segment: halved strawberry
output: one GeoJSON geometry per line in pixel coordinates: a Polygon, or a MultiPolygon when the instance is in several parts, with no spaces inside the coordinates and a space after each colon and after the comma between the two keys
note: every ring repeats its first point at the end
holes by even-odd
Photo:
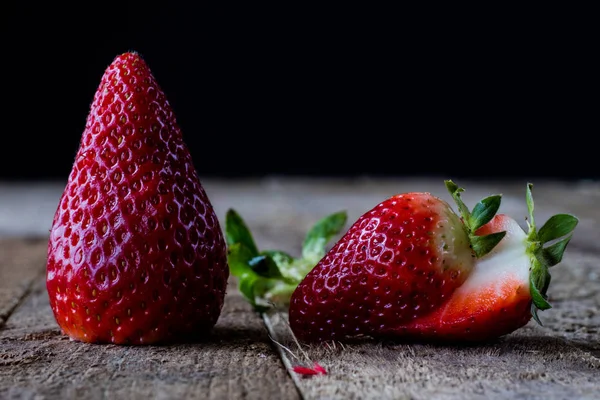
{"type": "Polygon", "coordinates": [[[445,185],[458,205],[460,219],[443,201],[425,193],[409,193],[392,197],[363,215],[306,277],[293,293],[289,310],[290,326],[298,338],[309,341],[338,340],[357,335],[416,339],[465,341],[490,339],[509,333],[522,326],[533,316],[537,319],[536,309],[548,309],[546,293],[550,279],[548,267],[559,263],[578,220],[574,216],[563,214],[555,215],[538,231],[534,223],[531,185],[527,185],[527,202],[529,209],[529,234],[525,233],[515,221],[505,215],[494,216],[500,205],[500,195],[491,196],[478,203],[471,213],[459,196],[463,190],[449,180],[445,185]]]}
{"type": "Polygon", "coordinates": [[[534,206],[531,192],[532,184],[528,184],[526,195],[529,215],[527,232],[512,218],[504,214],[497,215],[488,223],[477,230],[476,235],[484,235],[502,231],[506,232],[505,237],[491,252],[477,261],[473,271],[464,283],[443,306],[424,317],[382,332],[394,336],[398,335],[441,340],[485,340],[495,338],[512,332],[528,323],[532,317],[541,324],[537,314],[538,310],[545,310],[551,307],[547,299],[547,292],[551,278],[549,268],[561,262],[565,250],[572,236],[578,221],[576,217],[566,214],[553,215],[538,231],[535,223],[533,212],[534,206]]]}
{"type": "MultiPolygon", "coordinates": [[[[477,204],[471,214],[461,201],[459,207],[463,213],[462,219],[451,208],[447,202],[428,193],[414,192],[392,196],[361,216],[318,264],[311,270],[293,293],[289,310],[290,327],[300,339],[309,340],[342,339],[349,336],[366,335],[376,336],[425,316],[440,308],[465,281],[474,269],[477,258],[486,255],[504,236],[504,232],[493,232],[485,236],[476,235],[475,231],[492,219],[500,204],[500,195],[489,196],[477,204]]],[[[447,180],[447,189],[456,194],[461,189],[447,180]]]]}

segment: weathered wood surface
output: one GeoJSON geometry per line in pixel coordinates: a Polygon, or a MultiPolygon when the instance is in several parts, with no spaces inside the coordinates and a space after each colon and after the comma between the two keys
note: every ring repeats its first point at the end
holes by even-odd
{"type": "Polygon", "coordinates": [[[266,320],[276,340],[293,352],[294,356],[285,350],[281,353],[287,365],[300,364],[312,365],[315,360],[329,371],[329,375],[306,379],[298,379],[297,383],[306,399],[352,399],[502,399],[600,399],[600,296],[599,291],[600,257],[572,251],[554,275],[551,300],[554,308],[540,313],[544,328],[533,322],[525,327],[492,343],[474,346],[441,346],[387,342],[356,341],[350,344],[330,343],[323,345],[303,345],[299,347],[290,335],[285,313],[266,315],[266,320]]]}
{"type": "Polygon", "coordinates": [[[203,342],[168,346],[122,347],[111,345],[92,345],[71,341],[60,334],[49,307],[44,280],[38,279],[28,297],[12,315],[0,335],[0,398],[99,399],[232,399],[299,398],[298,393],[274,351],[260,318],[249,310],[248,306],[235,290],[228,296],[222,315],[211,336],[203,342]]]}
{"type": "MultiPolygon", "coordinates": [[[[235,288],[233,279],[222,315],[210,339],[200,343],[171,346],[125,347],[110,345],[88,345],[68,340],[60,334],[48,304],[44,284],[45,238],[62,188],[62,184],[24,185],[0,184],[0,282],[0,398],[90,399],[101,398],[125,399],[150,398],[173,399],[203,398],[224,399],[488,399],[600,399],[600,230],[600,185],[595,182],[533,182],[538,224],[556,212],[571,212],[581,220],[562,263],[554,268],[550,295],[554,308],[540,313],[544,327],[531,324],[495,342],[477,346],[464,347],[365,341],[298,347],[289,335],[285,314],[270,313],[262,319],[250,309],[235,288]],[[291,365],[308,361],[306,357],[327,367],[328,375],[302,379],[289,370],[291,365]],[[271,340],[269,335],[294,353],[299,360],[271,340]]],[[[412,190],[426,190],[449,200],[441,179],[394,179],[380,180],[362,179],[319,181],[268,179],[253,181],[204,181],[205,186],[220,219],[230,207],[235,208],[252,228],[260,248],[278,248],[296,255],[305,232],[319,217],[346,208],[351,221],[391,194],[412,190]]],[[[456,182],[467,189],[462,197],[469,206],[488,194],[504,193],[501,210],[517,218],[526,216],[525,181],[497,182],[456,182]]]]}
{"type": "Polygon", "coordinates": [[[43,268],[46,256],[44,251],[45,249],[43,241],[32,239],[13,238],[0,242],[0,283],[0,328],[4,325],[8,317],[29,291],[35,278],[43,275],[43,268]]]}

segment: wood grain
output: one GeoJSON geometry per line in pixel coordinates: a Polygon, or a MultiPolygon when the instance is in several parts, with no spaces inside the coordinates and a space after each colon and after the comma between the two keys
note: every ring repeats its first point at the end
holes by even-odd
{"type": "MultiPolygon", "coordinates": [[[[491,398],[564,399],[597,399],[600,383],[600,257],[598,252],[597,229],[600,213],[593,205],[600,197],[597,186],[541,183],[534,186],[537,224],[542,224],[551,215],[561,212],[573,213],[580,218],[579,226],[562,263],[553,268],[553,282],[549,295],[554,308],[539,314],[545,326],[541,327],[533,322],[520,330],[495,342],[479,346],[460,347],[371,341],[367,340],[345,343],[333,342],[318,346],[297,343],[290,332],[285,312],[268,312],[264,318],[273,338],[280,344],[279,351],[288,370],[294,365],[311,365],[316,360],[328,370],[328,375],[306,379],[292,373],[304,399],[487,399],[491,398]]],[[[470,195],[462,195],[468,205],[492,193],[503,193],[503,211],[511,215],[527,215],[524,185],[509,183],[493,186],[470,185],[470,195]]]]}
{"type": "Polygon", "coordinates": [[[6,321],[15,308],[23,299],[30,289],[32,283],[35,278],[41,276],[44,272],[47,241],[43,238],[33,238],[29,239],[0,239],[0,330],[6,322],[6,321]]]}
{"type": "MultiPolygon", "coordinates": [[[[19,244],[11,240],[10,258],[4,257],[1,266],[5,276],[10,269],[13,282],[28,281],[33,275],[37,277],[30,291],[26,290],[27,284],[9,298],[21,299],[0,333],[0,398],[91,399],[266,399],[298,399],[299,395],[275,350],[260,317],[253,312],[236,289],[233,280],[221,316],[210,337],[201,342],[167,346],[123,347],[112,345],[93,345],[72,341],[62,335],[51,312],[45,287],[45,277],[39,274],[44,265],[44,246],[19,244]],[[16,270],[31,271],[30,274],[17,274],[16,270]]],[[[0,247],[2,254],[9,254],[8,247],[0,247]]]]}
{"type": "Polygon", "coordinates": [[[475,346],[437,346],[429,344],[371,341],[334,342],[317,345],[298,344],[291,335],[285,312],[270,312],[264,316],[273,338],[292,352],[279,350],[286,366],[311,365],[315,360],[327,369],[328,375],[295,380],[304,399],[480,399],[597,399],[600,386],[600,294],[599,287],[600,257],[572,252],[555,272],[551,291],[553,308],[539,314],[545,326],[541,327],[534,322],[494,342],[475,346]]]}
{"type": "MultiPolygon", "coordinates": [[[[531,324],[497,341],[477,346],[437,346],[415,343],[358,341],[311,346],[296,343],[290,335],[286,312],[254,313],[235,287],[236,281],[232,278],[223,313],[211,336],[202,342],[168,346],[127,347],[85,344],[71,341],[61,334],[49,308],[44,280],[45,236],[62,184],[32,187],[0,185],[0,234],[10,237],[0,240],[0,398],[91,399],[101,398],[124,399],[441,399],[598,399],[600,384],[600,185],[596,182],[534,181],[534,195],[538,225],[557,212],[573,213],[581,220],[562,263],[554,267],[550,298],[554,307],[539,314],[545,326],[531,324]],[[327,375],[304,378],[291,371],[292,366],[318,360],[328,371],[327,375]],[[38,234],[39,240],[24,240],[23,235],[38,234]],[[18,221],[24,215],[32,216],[23,227],[18,221]],[[20,202],[11,206],[4,199],[20,202]]],[[[249,224],[261,249],[280,249],[298,256],[305,232],[321,217],[345,208],[350,222],[392,194],[408,191],[429,191],[452,203],[440,179],[290,179],[270,178],[246,181],[226,180],[204,180],[204,185],[223,223],[227,208],[235,208],[249,224]]],[[[467,189],[462,196],[468,206],[490,194],[503,193],[501,210],[526,224],[525,181],[456,181],[467,189]]]]}

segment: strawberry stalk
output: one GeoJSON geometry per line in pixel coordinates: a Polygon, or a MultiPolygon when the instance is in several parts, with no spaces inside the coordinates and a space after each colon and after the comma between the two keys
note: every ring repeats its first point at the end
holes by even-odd
{"type": "Polygon", "coordinates": [[[225,233],[228,246],[228,261],[232,275],[238,278],[239,290],[257,311],[263,311],[271,306],[287,306],[292,293],[305,276],[319,261],[326,253],[326,248],[333,237],[339,233],[346,223],[347,215],[345,211],[336,212],[318,221],[307,233],[303,242],[300,257],[294,257],[284,252],[276,250],[259,250],[247,225],[240,215],[233,209],[229,209],[226,214],[225,233]]]}
{"type": "Polygon", "coordinates": [[[565,250],[572,237],[574,230],[578,223],[578,219],[574,216],[569,214],[557,214],[549,218],[541,228],[537,230],[534,218],[534,204],[532,194],[533,186],[530,182],[527,186],[526,199],[528,214],[527,253],[531,259],[530,290],[532,298],[531,315],[538,324],[542,324],[537,314],[538,310],[545,310],[551,308],[546,292],[549,286],[551,279],[549,268],[561,262],[565,250]]]}

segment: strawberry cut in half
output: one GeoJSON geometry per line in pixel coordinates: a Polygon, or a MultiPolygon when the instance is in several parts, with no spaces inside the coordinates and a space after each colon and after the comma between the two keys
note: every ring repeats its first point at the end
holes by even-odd
{"type": "Polygon", "coordinates": [[[500,205],[501,195],[490,196],[477,203],[471,212],[459,196],[463,190],[449,180],[444,183],[458,206],[459,214],[455,214],[446,202],[427,193],[414,192],[396,195],[382,202],[359,218],[346,233],[306,276],[293,292],[289,308],[290,328],[301,341],[341,340],[358,336],[436,341],[475,341],[488,340],[510,333],[526,324],[533,316],[538,322],[537,311],[550,308],[546,294],[550,280],[549,267],[559,263],[577,225],[577,218],[568,214],[559,214],[552,217],[538,231],[533,218],[532,184],[527,185],[526,197],[529,213],[527,233],[514,220],[503,213],[496,215],[500,205]]]}
{"type": "Polygon", "coordinates": [[[145,61],[136,51],[118,55],[105,71],[93,99],[72,169],[55,213],[49,235],[46,280],[51,309],[62,332],[73,339],[85,342],[141,345],[181,340],[203,334],[211,330],[219,317],[224,301],[229,273],[224,236],[212,205],[201,183],[170,104],[145,61]]]}

